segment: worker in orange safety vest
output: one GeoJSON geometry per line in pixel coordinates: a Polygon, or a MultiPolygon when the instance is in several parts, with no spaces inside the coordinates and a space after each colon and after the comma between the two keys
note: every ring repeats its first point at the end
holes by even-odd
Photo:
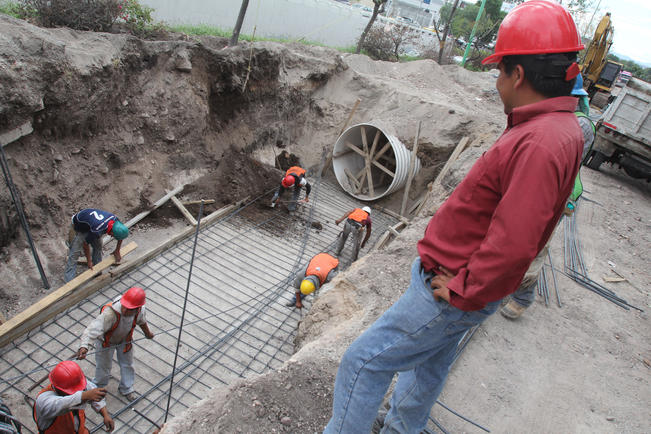
{"type": "Polygon", "coordinates": [[[302,187],[305,187],[305,197],[304,202],[309,202],[309,195],[311,191],[311,186],[307,181],[305,177],[306,173],[306,170],[298,166],[294,166],[287,169],[285,176],[282,180],[272,199],[271,208],[275,207],[277,201],[284,193],[285,189],[290,189],[293,185],[294,189],[293,196],[287,207],[291,211],[296,210],[296,204],[300,195],[300,191],[302,187]]]}
{"type": "Polygon", "coordinates": [[[312,258],[307,265],[297,275],[294,281],[295,295],[291,302],[288,303],[287,306],[294,306],[298,308],[302,308],[302,298],[314,292],[327,282],[329,282],[337,273],[337,268],[339,264],[339,260],[328,253],[319,253],[312,258]]]}
{"type": "Polygon", "coordinates": [[[336,252],[336,256],[340,256],[341,252],[350,233],[352,232],[353,236],[353,250],[352,261],[356,260],[358,256],[360,248],[363,248],[370,237],[372,224],[370,215],[371,211],[370,207],[366,206],[362,208],[355,208],[334,222],[338,225],[346,218],[346,222],[342,231],[339,235],[339,239],[336,252]],[[361,234],[364,229],[366,230],[364,240],[360,242],[360,238],[361,234]]]}
{"type": "Polygon", "coordinates": [[[120,366],[121,377],[118,391],[130,402],[136,399],[138,395],[134,390],[135,372],[133,365],[133,351],[132,344],[134,328],[138,325],[149,340],[155,336],[150,330],[146,321],[145,308],[146,295],[143,289],[139,287],[133,287],[128,290],[118,299],[102,307],[99,315],[90,323],[82,334],[81,345],[77,353],[77,359],[84,359],[89,349],[96,344],[100,349],[95,353],[96,363],[96,372],[93,382],[102,387],[107,386],[110,375],[113,351],[117,350],[117,359],[120,366]]]}
{"type": "Polygon", "coordinates": [[[105,401],[106,389],[98,388],[91,382],[87,380],[78,364],[73,361],[61,361],[49,374],[50,385],[40,391],[33,406],[33,417],[40,433],[51,434],[88,434],[89,432],[85,425],[85,407],[88,402],[96,412],[102,415],[106,431],[114,431],[114,422],[107,410],[105,401]]]}

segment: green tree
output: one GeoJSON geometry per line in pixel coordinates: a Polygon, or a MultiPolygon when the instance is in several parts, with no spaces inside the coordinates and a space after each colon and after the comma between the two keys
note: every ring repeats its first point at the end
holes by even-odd
{"type": "Polygon", "coordinates": [[[380,8],[386,4],[387,0],[373,0],[374,4],[374,8],[370,19],[367,25],[361,35],[357,45],[355,53],[359,54],[363,45],[367,35],[376,19],[377,16],[380,12],[380,8]]]}

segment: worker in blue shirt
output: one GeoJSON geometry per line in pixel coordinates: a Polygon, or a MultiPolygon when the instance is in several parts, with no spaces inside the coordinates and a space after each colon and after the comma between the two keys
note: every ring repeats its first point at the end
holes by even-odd
{"type": "Polygon", "coordinates": [[[102,261],[102,246],[101,237],[105,234],[112,236],[117,240],[117,245],[113,253],[117,264],[121,261],[120,249],[123,241],[128,235],[128,228],[113,214],[109,212],[97,209],[84,209],[72,216],[72,223],[71,232],[74,231],[74,237],[71,242],[69,248],[67,264],[64,276],[64,280],[68,282],[75,278],[77,259],[82,249],[86,257],[89,269],[93,269],[93,265],[102,261]],[[92,258],[90,252],[90,246],[92,246],[92,258]]]}

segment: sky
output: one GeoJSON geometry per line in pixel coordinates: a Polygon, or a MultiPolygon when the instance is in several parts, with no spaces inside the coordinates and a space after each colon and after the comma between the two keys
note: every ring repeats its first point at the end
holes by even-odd
{"type": "MultiPolygon", "coordinates": [[[[595,23],[599,22],[606,12],[610,12],[613,25],[615,30],[611,52],[629,57],[638,63],[651,67],[651,0],[601,0],[601,6],[594,18],[595,23]]],[[[582,33],[583,28],[579,28],[582,33]]]]}

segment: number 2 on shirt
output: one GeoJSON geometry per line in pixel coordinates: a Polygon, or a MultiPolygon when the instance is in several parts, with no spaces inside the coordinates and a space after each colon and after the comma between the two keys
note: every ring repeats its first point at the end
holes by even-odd
{"type": "Polygon", "coordinates": [[[95,211],[92,211],[90,214],[94,216],[97,220],[103,220],[104,218],[105,217],[101,214],[99,214],[95,211]]]}

